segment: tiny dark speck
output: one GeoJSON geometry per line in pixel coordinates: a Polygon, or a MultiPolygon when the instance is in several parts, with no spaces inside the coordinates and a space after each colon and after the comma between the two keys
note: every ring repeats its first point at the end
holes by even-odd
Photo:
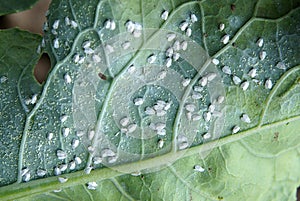
{"type": "Polygon", "coordinates": [[[235,11],[236,7],[235,4],[232,4],[230,5],[231,11],[235,11]]]}
{"type": "Polygon", "coordinates": [[[105,75],[101,73],[98,74],[98,75],[102,80],[106,80],[107,79],[105,75]]]}

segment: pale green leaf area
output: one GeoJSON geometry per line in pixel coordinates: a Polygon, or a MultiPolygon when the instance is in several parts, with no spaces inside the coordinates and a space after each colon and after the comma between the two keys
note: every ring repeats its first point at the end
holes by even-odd
{"type": "Polygon", "coordinates": [[[8,14],[13,13],[19,12],[30,8],[38,1],[36,0],[1,0],[0,5],[0,16],[8,14]]]}
{"type": "MultiPolygon", "coordinates": [[[[300,84],[300,51],[297,45],[300,40],[300,18],[299,1],[273,1],[269,0],[253,1],[181,1],[177,0],[169,1],[62,1],[54,0],[51,4],[47,21],[44,26],[45,36],[41,45],[51,58],[52,69],[40,92],[34,80],[26,79],[27,85],[18,84],[18,90],[14,94],[4,86],[9,82],[32,76],[32,71],[25,71],[21,74],[11,74],[7,65],[1,73],[9,79],[0,84],[2,101],[1,112],[10,107],[11,117],[1,118],[1,133],[5,138],[6,151],[2,153],[1,165],[0,200],[198,200],[203,201],[234,200],[276,200],[296,200],[296,190],[300,183],[300,84]],[[38,94],[38,100],[25,109],[21,102],[34,94],[38,94]],[[165,10],[169,11],[167,19],[163,20],[161,16],[165,10]],[[3,125],[9,125],[14,132],[7,130],[3,125]],[[12,109],[13,103],[18,104],[17,109],[12,109]],[[223,38],[229,35],[229,42],[223,38]],[[258,39],[264,39],[259,46],[258,39]],[[255,68],[256,73],[248,73],[255,68]],[[10,138],[12,132],[16,139],[10,138]]],[[[31,69],[33,64],[21,64],[31,69]]],[[[16,81],[8,86],[16,87],[16,81]]]]}

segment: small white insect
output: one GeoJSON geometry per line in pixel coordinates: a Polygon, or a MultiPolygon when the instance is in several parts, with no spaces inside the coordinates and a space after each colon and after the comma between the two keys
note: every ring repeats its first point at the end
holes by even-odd
{"type": "Polygon", "coordinates": [[[165,65],[167,68],[171,67],[172,63],[172,60],[169,56],[166,60],[165,65]]]}
{"type": "Polygon", "coordinates": [[[154,115],[155,114],[155,110],[151,107],[146,107],[145,112],[147,115],[154,115]]]}
{"type": "Polygon", "coordinates": [[[168,57],[172,57],[172,56],[174,53],[174,49],[171,47],[169,47],[166,51],[165,55],[168,57]]]}
{"type": "Polygon", "coordinates": [[[54,134],[50,132],[49,134],[48,132],[47,138],[50,142],[53,138],[54,136],[54,134]]]}
{"type": "Polygon", "coordinates": [[[139,106],[143,104],[144,103],[144,99],[142,98],[135,98],[133,101],[136,106],[139,106]]]}
{"type": "Polygon", "coordinates": [[[175,52],[172,57],[174,61],[176,61],[180,58],[180,54],[177,52],[175,52]]]}
{"type": "Polygon", "coordinates": [[[218,96],[217,101],[220,105],[221,104],[224,102],[225,98],[224,96],[218,96]]]}
{"type": "Polygon", "coordinates": [[[240,127],[238,126],[234,126],[232,129],[232,133],[235,134],[239,132],[240,131],[240,127]]]}
{"type": "Polygon", "coordinates": [[[128,73],[130,73],[131,74],[135,72],[136,69],[134,65],[132,64],[128,67],[128,71],[127,69],[128,73]]]}
{"type": "Polygon", "coordinates": [[[180,41],[176,40],[173,44],[173,48],[175,51],[179,51],[181,47],[180,46],[180,41]]]}
{"type": "Polygon", "coordinates": [[[120,122],[119,122],[121,126],[125,127],[126,126],[127,126],[129,122],[129,118],[127,117],[122,117],[124,118],[120,119],[120,122]]]}
{"type": "Polygon", "coordinates": [[[75,21],[71,20],[71,27],[75,29],[76,27],[77,29],[78,25],[75,21]]]}
{"type": "Polygon", "coordinates": [[[128,130],[127,128],[122,128],[121,127],[120,132],[123,133],[127,134],[128,130]]]}
{"type": "Polygon", "coordinates": [[[178,147],[180,151],[181,150],[185,149],[189,146],[188,142],[184,141],[182,142],[180,142],[178,147]]]}
{"type": "Polygon", "coordinates": [[[133,33],[133,32],[135,28],[135,26],[133,22],[129,20],[125,23],[125,25],[127,32],[132,33],[133,33]]]}
{"type": "Polygon", "coordinates": [[[72,80],[69,74],[67,73],[65,74],[64,75],[64,80],[66,84],[68,84],[72,82],[72,80]]]}
{"type": "Polygon", "coordinates": [[[194,112],[196,108],[197,107],[193,104],[186,104],[185,107],[186,110],[190,112],[194,112]]]}
{"type": "Polygon", "coordinates": [[[160,130],[157,130],[157,135],[164,136],[166,135],[166,130],[164,129],[160,130]]]}
{"type": "Polygon", "coordinates": [[[80,137],[84,135],[85,133],[82,131],[80,130],[76,132],[76,136],[80,137]]]}
{"type": "Polygon", "coordinates": [[[135,30],[142,30],[142,25],[140,23],[136,22],[135,21],[134,26],[135,30]]]}
{"type": "Polygon", "coordinates": [[[109,162],[107,163],[111,163],[109,164],[114,163],[117,161],[118,157],[116,156],[110,156],[112,157],[108,157],[107,161],[109,162]]]}
{"type": "Polygon", "coordinates": [[[186,50],[188,46],[188,42],[186,41],[182,41],[181,46],[181,48],[184,52],[186,50]]]}
{"type": "Polygon", "coordinates": [[[163,20],[167,20],[168,16],[169,16],[169,12],[166,10],[162,12],[161,17],[163,20]]]}
{"type": "Polygon", "coordinates": [[[286,64],[285,66],[284,62],[279,62],[276,64],[276,68],[283,70],[287,69],[286,68],[286,64]]]}
{"type": "Polygon", "coordinates": [[[194,121],[198,121],[202,118],[201,115],[197,114],[193,114],[191,118],[193,122],[194,121]]]}
{"type": "Polygon", "coordinates": [[[203,139],[206,139],[204,140],[211,138],[211,134],[210,133],[206,133],[202,135],[203,139]]]}
{"type": "Polygon", "coordinates": [[[60,175],[61,175],[61,171],[59,167],[55,167],[54,170],[54,175],[57,175],[55,176],[60,175]]]}
{"type": "Polygon", "coordinates": [[[241,87],[243,91],[246,91],[247,90],[249,86],[249,82],[247,81],[243,81],[245,82],[241,83],[240,87],[241,87]]]}
{"type": "Polygon", "coordinates": [[[166,125],[165,123],[159,123],[161,122],[155,124],[155,130],[157,130],[157,131],[165,129],[166,125]]]}
{"type": "Polygon", "coordinates": [[[37,101],[37,96],[39,95],[35,94],[34,94],[31,99],[28,100],[28,103],[31,104],[35,104],[37,101]]]}
{"type": "Polygon", "coordinates": [[[78,62],[78,64],[81,64],[85,61],[85,57],[83,56],[82,58],[81,56],[78,62]]]}
{"type": "Polygon", "coordinates": [[[52,27],[54,30],[58,28],[60,21],[61,20],[55,20],[52,26],[52,27]]]}
{"type": "Polygon", "coordinates": [[[57,150],[56,154],[59,160],[61,160],[66,159],[67,155],[63,150],[57,150]]]}
{"type": "Polygon", "coordinates": [[[167,112],[165,110],[161,109],[156,111],[156,116],[160,117],[161,116],[165,116],[167,112]]]}
{"type": "Polygon", "coordinates": [[[24,181],[27,182],[30,180],[30,175],[31,177],[30,172],[27,172],[24,176],[24,181]]]}
{"type": "Polygon", "coordinates": [[[150,64],[153,64],[156,60],[157,56],[156,58],[156,55],[152,54],[147,58],[147,62],[150,64]]]}
{"type": "Polygon", "coordinates": [[[134,30],[133,32],[133,36],[136,38],[138,38],[142,35],[142,31],[140,30],[134,30]]]}
{"type": "Polygon", "coordinates": [[[213,57],[212,62],[213,64],[218,65],[220,63],[218,59],[214,58],[213,57]]]}
{"type": "Polygon", "coordinates": [[[159,72],[157,76],[157,79],[160,80],[165,78],[167,74],[167,71],[163,70],[159,72]]]}
{"type": "Polygon", "coordinates": [[[185,21],[183,21],[179,26],[179,27],[181,31],[185,31],[188,27],[189,23],[185,21]]]}
{"type": "Polygon", "coordinates": [[[62,172],[65,172],[63,171],[67,170],[68,166],[67,164],[61,164],[59,167],[62,172]]]}
{"type": "Polygon", "coordinates": [[[60,120],[63,124],[68,118],[68,116],[67,115],[62,115],[60,118],[60,120]]]}
{"type": "Polygon", "coordinates": [[[167,41],[171,42],[172,41],[176,38],[176,34],[174,33],[171,33],[167,34],[167,41]]]}
{"type": "Polygon", "coordinates": [[[263,61],[266,57],[267,55],[265,51],[261,51],[259,55],[261,61],[262,60],[263,61]]]}
{"type": "Polygon", "coordinates": [[[69,17],[65,17],[65,23],[68,27],[70,25],[70,21],[69,17]]]}
{"type": "Polygon", "coordinates": [[[196,15],[195,14],[191,14],[190,16],[192,24],[193,23],[194,23],[198,21],[198,19],[196,15]]]}
{"type": "Polygon", "coordinates": [[[192,112],[188,112],[187,111],[186,116],[188,120],[192,120],[192,112]]]}
{"type": "Polygon", "coordinates": [[[183,87],[185,87],[189,85],[191,81],[191,79],[187,78],[185,78],[181,83],[183,87]]]}
{"type": "Polygon", "coordinates": [[[38,177],[42,177],[46,175],[47,171],[43,169],[38,169],[37,171],[37,175],[38,177]]]}
{"type": "Polygon", "coordinates": [[[234,75],[232,79],[235,85],[239,85],[241,82],[241,80],[238,76],[234,75]]]}
{"type": "Polygon", "coordinates": [[[101,60],[100,56],[95,54],[95,55],[92,56],[92,58],[93,62],[97,63],[101,62],[101,60]]]}
{"type": "Polygon", "coordinates": [[[74,63],[78,64],[77,63],[79,62],[80,58],[79,54],[75,54],[73,58],[74,63]]]}
{"type": "Polygon", "coordinates": [[[248,75],[252,78],[254,78],[257,74],[257,69],[253,68],[248,72],[248,75]]]}
{"type": "Polygon", "coordinates": [[[192,95],[192,99],[197,100],[201,99],[203,97],[201,93],[195,92],[193,92],[192,95]]]}
{"type": "Polygon", "coordinates": [[[77,139],[73,139],[72,142],[72,148],[74,149],[78,147],[79,145],[79,140],[77,139]]]}
{"type": "Polygon", "coordinates": [[[62,128],[62,132],[64,137],[68,137],[68,136],[70,133],[70,128],[66,127],[67,128],[62,128]]]}
{"type": "Polygon", "coordinates": [[[88,55],[92,54],[96,51],[92,50],[94,49],[88,48],[84,50],[84,53],[88,55]]]}
{"type": "Polygon", "coordinates": [[[130,124],[127,129],[128,129],[127,133],[131,133],[135,131],[137,128],[137,124],[130,124]]]}
{"type": "Polygon", "coordinates": [[[272,79],[267,79],[265,82],[265,88],[268,89],[272,89],[273,85],[272,81],[270,80],[272,79]]]}
{"type": "Polygon", "coordinates": [[[203,87],[199,86],[197,86],[197,85],[193,87],[193,90],[196,92],[202,92],[203,91],[203,87]]]}
{"type": "Polygon", "coordinates": [[[95,151],[95,147],[91,146],[88,146],[87,149],[90,153],[93,153],[95,151]]]}
{"type": "Polygon", "coordinates": [[[165,111],[169,110],[171,106],[171,102],[167,102],[169,103],[166,103],[165,107],[163,108],[165,111]]]}
{"type": "Polygon", "coordinates": [[[112,20],[109,19],[105,20],[103,25],[105,29],[110,29],[111,27],[111,21],[112,20]]]}
{"type": "Polygon", "coordinates": [[[210,82],[214,80],[216,78],[217,74],[215,73],[209,73],[204,77],[207,77],[208,82],[210,82]]]}
{"type": "Polygon", "coordinates": [[[199,80],[199,84],[203,87],[207,85],[208,81],[207,77],[203,77],[199,80]]]}
{"type": "Polygon", "coordinates": [[[36,51],[37,54],[40,54],[41,52],[41,45],[39,45],[36,51]]]}
{"type": "Polygon", "coordinates": [[[185,33],[187,37],[190,37],[192,34],[192,29],[191,28],[187,28],[185,33]]]}
{"type": "Polygon", "coordinates": [[[221,38],[221,42],[224,44],[227,44],[229,41],[229,37],[230,39],[229,35],[225,34],[227,35],[225,35],[221,38]]]}
{"type": "Polygon", "coordinates": [[[222,22],[220,25],[219,23],[219,30],[222,31],[224,30],[225,26],[224,22],[223,24],[222,22]]]}
{"type": "Polygon", "coordinates": [[[88,168],[87,166],[84,170],[85,174],[90,174],[92,169],[93,169],[90,165],[88,168]]]}
{"type": "Polygon", "coordinates": [[[23,176],[29,172],[29,169],[26,167],[22,169],[21,172],[21,176],[23,176]]]}
{"type": "Polygon", "coordinates": [[[160,148],[162,148],[164,144],[164,140],[163,139],[159,139],[158,142],[158,148],[162,149],[160,148]]]}
{"type": "Polygon", "coordinates": [[[222,68],[222,72],[226,74],[231,75],[232,73],[230,68],[228,67],[230,66],[225,66],[222,68]]]}
{"type": "Polygon", "coordinates": [[[54,38],[53,45],[56,50],[57,49],[60,47],[59,41],[57,37],[55,40],[54,38]]]}
{"type": "Polygon", "coordinates": [[[116,28],[116,24],[114,20],[111,20],[110,29],[111,30],[115,30],[116,28]]]}
{"type": "Polygon", "coordinates": [[[124,50],[127,50],[131,45],[129,41],[125,41],[125,42],[121,44],[123,45],[121,45],[124,50]]]}
{"type": "Polygon", "coordinates": [[[212,116],[210,112],[204,112],[203,115],[204,120],[207,122],[209,122],[211,120],[211,116],[212,116]]]}
{"type": "Polygon", "coordinates": [[[96,189],[98,186],[99,185],[95,182],[88,182],[87,184],[87,188],[90,190],[96,190],[96,189]]]}
{"type": "Polygon", "coordinates": [[[53,190],[54,193],[58,193],[62,191],[62,189],[57,189],[53,190]]]}
{"type": "Polygon", "coordinates": [[[251,121],[248,115],[246,114],[242,114],[241,119],[243,122],[247,123],[251,123],[251,121]]]}
{"type": "Polygon", "coordinates": [[[90,48],[91,44],[91,41],[85,41],[84,43],[83,41],[82,48],[86,49],[90,48]]]}
{"type": "Polygon", "coordinates": [[[102,162],[102,158],[100,157],[94,157],[93,159],[93,163],[96,164],[96,165],[101,163],[102,162]]]}
{"type": "Polygon", "coordinates": [[[195,171],[199,172],[203,172],[206,170],[204,168],[199,165],[195,165],[194,168],[195,171]]]}
{"type": "Polygon", "coordinates": [[[215,111],[215,105],[214,104],[210,104],[208,108],[208,110],[211,114],[212,113],[215,111]]]}
{"type": "Polygon", "coordinates": [[[79,165],[83,162],[82,161],[80,157],[76,156],[74,159],[76,164],[79,165]]]}
{"type": "Polygon", "coordinates": [[[68,181],[68,178],[60,177],[58,177],[58,181],[61,183],[64,183],[68,181]]]}
{"type": "Polygon", "coordinates": [[[263,38],[259,38],[256,43],[258,47],[262,47],[264,42],[263,38]]]}
{"type": "Polygon", "coordinates": [[[7,81],[8,79],[6,76],[2,76],[0,79],[0,83],[3,83],[7,81]]]}
{"type": "Polygon", "coordinates": [[[76,162],[75,161],[71,161],[69,164],[69,168],[70,170],[74,170],[76,167],[76,162]]]}

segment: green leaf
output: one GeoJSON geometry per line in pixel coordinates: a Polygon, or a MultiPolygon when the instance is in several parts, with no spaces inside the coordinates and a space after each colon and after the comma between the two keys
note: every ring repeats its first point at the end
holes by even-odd
{"type": "Polygon", "coordinates": [[[0,16],[4,15],[18,12],[29,9],[38,1],[36,0],[21,0],[23,1],[17,0],[2,0],[0,3],[0,16]]]}
{"type": "MultiPolygon", "coordinates": [[[[52,69],[37,102],[22,118],[24,123],[20,127],[17,153],[14,158],[19,164],[13,168],[5,168],[6,172],[15,174],[12,180],[1,180],[0,197],[4,200],[193,200],[295,200],[296,189],[300,182],[299,168],[300,92],[299,88],[300,70],[300,51],[296,44],[299,39],[299,5],[297,1],[237,1],[233,3],[222,1],[95,1],[87,2],[53,1],[45,28],[45,48],[52,61],[52,69]],[[166,67],[168,50],[177,40],[182,44],[187,41],[187,50],[174,50],[181,54],[178,60],[173,58],[171,67],[166,67]],[[188,37],[180,28],[186,20],[193,33],[188,37]],[[142,29],[136,26],[132,33],[127,31],[128,20],[141,25],[142,29]],[[160,16],[166,9],[170,12],[166,22],[160,16]],[[66,163],[67,167],[60,176],[55,169],[62,168],[66,163]],[[217,76],[207,84],[203,81],[209,76],[217,76]],[[221,42],[225,35],[230,36],[227,44],[221,42]],[[222,72],[225,65],[229,67],[231,74],[222,72]],[[251,77],[248,72],[254,68],[258,72],[251,77]],[[241,83],[235,84],[233,76],[241,78],[241,83]],[[176,39],[168,41],[172,33],[176,33],[176,39]],[[38,170],[45,170],[45,176],[38,174],[38,170]],[[265,40],[261,46],[256,43],[259,39],[265,40]],[[197,21],[190,18],[191,14],[197,15],[197,21]],[[96,182],[98,186],[93,189],[93,184],[88,182],[96,182]],[[26,168],[30,174],[22,175],[26,168]],[[214,115],[209,120],[208,111],[214,115]],[[225,98],[225,102],[219,101],[221,96],[225,98]],[[224,30],[218,28],[223,22],[224,30]],[[268,7],[275,10],[265,12],[268,7]],[[169,108],[159,109],[168,104],[169,108]],[[83,163],[78,164],[78,156],[83,163]],[[124,116],[130,121],[127,125],[124,116]]],[[[1,178],[6,178],[7,173],[2,172],[1,178]]],[[[21,92],[30,94],[25,87],[21,92]]],[[[4,90],[4,96],[9,92],[4,90]]]]}

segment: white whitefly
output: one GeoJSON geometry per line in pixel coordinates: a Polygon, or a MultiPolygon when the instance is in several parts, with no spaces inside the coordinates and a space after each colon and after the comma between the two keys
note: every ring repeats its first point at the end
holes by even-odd
{"type": "Polygon", "coordinates": [[[198,19],[196,15],[195,14],[191,14],[190,16],[192,24],[193,23],[194,23],[198,21],[198,19]]]}
{"type": "Polygon", "coordinates": [[[77,139],[73,139],[72,142],[72,148],[74,149],[78,147],[79,145],[79,140],[77,139]]]}
{"type": "Polygon", "coordinates": [[[160,117],[161,116],[165,116],[167,112],[165,110],[161,109],[156,111],[156,116],[160,117]]]}
{"type": "Polygon", "coordinates": [[[94,49],[88,48],[84,50],[84,53],[88,55],[92,54],[96,51],[92,50],[94,49]]]}
{"type": "Polygon", "coordinates": [[[166,126],[166,124],[164,123],[159,122],[155,124],[155,130],[159,131],[160,130],[164,129],[166,126]]]}
{"type": "Polygon", "coordinates": [[[110,26],[110,30],[115,30],[116,28],[116,24],[114,20],[109,21],[111,22],[110,26]]]}
{"type": "Polygon", "coordinates": [[[127,50],[131,45],[129,41],[125,41],[125,42],[121,44],[123,45],[121,45],[124,50],[127,50]]]}
{"type": "Polygon", "coordinates": [[[171,102],[167,102],[169,103],[166,103],[165,107],[163,108],[165,111],[169,110],[171,106],[171,102]]]}
{"type": "Polygon", "coordinates": [[[223,24],[222,22],[220,25],[219,23],[219,30],[222,31],[224,30],[225,26],[224,22],[223,24]]]}
{"type": "Polygon", "coordinates": [[[80,58],[79,54],[75,54],[73,57],[73,59],[74,63],[78,63],[80,59],[80,58]]]}
{"type": "Polygon", "coordinates": [[[210,104],[208,108],[208,110],[211,114],[212,113],[215,111],[215,105],[214,104],[210,104]]]}
{"type": "Polygon", "coordinates": [[[80,137],[84,135],[85,134],[84,131],[80,130],[78,131],[76,131],[76,136],[80,137]]]}
{"type": "Polygon", "coordinates": [[[35,94],[34,94],[31,99],[31,104],[35,104],[37,101],[37,96],[39,95],[35,94]]]}
{"type": "Polygon", "coordinates": [[[181,48],[184,52],[186,50],[188,46],[188,42],[186,41],[182,41],[181,46],[181,48]]]}
{"type": "Polygon", "coordinates": [[[123,128],[120,129],[120,132],[123,133],[127,134],[128,130],[128,129],[123,127],[123,128]]]}
{"type": "Polygon", "coordinates": [[[68,116],[67,115],[62,115],[60,118],[60,120],[63,124],[68,118],[68,116]]]}
{"type": "Polygon", "coordinates": [[[264,42],[263,38],[259,38],[256,43],[258,47],[262,47],[264,42]]]}
{"type": "Polygon", "coordinates": [[[190,112],[194,112],[196,108],[197,107],[193,104],[186,104],[185,107],[186,110],[190,112]]]}
{"type": "Polygon", "coordinates": [[[116,156],[110,156],[112,157],[108,157],[107,162],[111,164],[111,163],[115,163],[117,161],[118,157],[116,156]]]}
{"type": "Polygon", "coordinates": [[[159,72],[157,76],[157,79],[160,80],[165,78],[167,74],[167,71],[163,70],[159,72]]]}
{"type": "Polygon", "coordinates": [[[82,162],[81,158],[77,156],[74,158],[75,163],[78,165],[80,165],[82,162]]]}
{"type": "Polygon", "coordinates": [[[81,64],[85,61],[85,57],[83,56],[82,58],[81,56],[78,62],[78,64],[81,64]]]}
{"type": "Polygon", "coordinates": [[[51,131],[49,134],[48,132],[47,139],[50,141],[53,139],[54,135],[51,131]]]}
{"type": "Polygon", "coordinates": [[[144,103],[144,99],[142,98],[135,98],[134,101],[133,99],[134,105],[139,106],[143,104],[144,103]]]}
{"type": "Polygon", "coordinates": [[[58,181],[61,183],[64,183],[68,181],[68,178],[60,177],[58,177],[58,181]]]}
{"type": "Polygon", "coordinates": [[[246,114],[242,114],[241,119],[243,122],[247,123],[251,123],[251,121],[248,115],[246,114]]]}
{"type": "Polygon", "coordinates": [[[243,91],[246,91],[247,90],[249,86],[249,82],[247,81],[245,81],[241,83],[240,87],[241,87],[243,91]]]}
{"type": "Polygon", "coordinates": [[[192,29],[191,28],[187,28],[185,32],[186,36],[189,37],[192,35],[192,29]]]}
{"type": "Polygon", "coordinates": [[[88,140],[90,140],[90,141],[94,138],[95,134],[95,130],[90,130],[88,133],[88,140]]]}
{"type": "Polygon", "coordinates": [[[191,79],[189,78],[185,78],[181,83],[183,87],[185,87],[189,85],[191,81],[191,79]]]}
{"type": "Polygon", "coordinates": [[[102,163],[102,158],[97,156],[95,157],[93,157],[93,163],[96,165],[102,163]]]}
{"type": "Polygon", "coordinates": [[[181,31],[185,31],[188,27],[189,23],[187,21],[183,21],[179,26],[179,27],[181,31]]]}
{"type": "Polygon", "coordinates": [[[203,91],[203,87],[199,86],[197,86],[197,85],[193,87],[193,90],[196,92],[202,92],[203,91]]]}
{"type": "Polygon", "coordinates": [[[55,40],[54,38],[53,45],[56,50],[57,49],[60,47],[59,41],[57,37],[55,40]]]}
{"type": "Polygon", "coordinates": [[[90,174],[92,169],[93,169],[90,165],[88,168],[87,166],[84,170],[85,174],[90,174]]]}
{"type": "Polygon", "coordinates": [[[235,85],[239,85],[242,81],[238,76],[234,75],[232,79],[235,85]]]}
{"type": "Polygon", "coordinates": [[[179,51],[181,47],[180,42],[181,41],[176,40],[173,44],[173,46],[172,46],[175,51],[179,51]]]}
{"type": "Polygon", "coordinates": [[[142,35],[142,31],[140,30],[134,30],[133,32],[133,36],[136,38],[138,38],[142,35]]]}
{"type": "Polygon", "coordinates": [[[9,79],[5,76],[2,76],[0,79],[0,84],[5,82],[9,79]]]}
{"type": "Polygon", "coordinates": [[[266,57],[267,55],[265,51],[261,51],[259,55],[260,60],[262,60],[263,61],[266,57]]]}
{"type": "Polygon", "coordinates": [[[158,148],[162,148],[164,144],[164,140],[163,139],[159,139],[158,142],[158,148]]]}
{"type": "Polygon", "coordinates": [[[128,129],[127,133],[131,133],[135,131],[137,128],[137,124],[133,124],[135,123],[131,124],[130,124],[127,129],[128,129]]]}
{"type": "Polygon", "coordinates": [[[268,89],[272,89],[273,85],[272,81],[270,80],[272,79],[267,79],[265,82],[265,88],[268,89]]]}
{"type": "Polygon", "coordinates": [[[75,161],[71,161],[69,164],[69,168],[70,170],[74,170],[76,167],[76,162],[75,161]]]}
{"type": "Polygon", "coordinates": [[[135,31],[135,26],[133,22],[129,20],[125,23],[125,25],[127,32],[132,33],[133,33],[134,29],[135,31]]]}
{"type": "Polygon", "coordinates": [[[67,137],[70,133],[70,128],[66,127],[67,128],[62,128],[62,133],[64,137],[67,137]]]}
{"type": "Polygon", "coordinates": [[[142,24],[141,24],[137,22],[135,22],[134,25],[135,30],[137,30],[141,31],[142,29],[142,24]]]}
{"type": "Polygon", "coordinates": [[[24,175],[24,179],[22,179],[26,182],[28,182],[30,179],[30,175],[31,177],[30,172],[28,172],[24,175]]]}
{"type": "Polygon", "coordinates": [[[248,75],[252,78],[254,78],[257,74],[257,69],[253,68],[248,72],[248,75]]]}
{"type": "Polygon", "coordinates": [[[203,172],[206,170],[204,168],[199,165],[195,165],[194,168],[195,171],[199,172],[203,172]]]}
{"type": "Polygon", "coordinates": [[[63,172],[67,170],[68,166],[67,164],[62,164],[60,165],[59,166],[60,170],[63,172]]]}
{"type": "Polygon", "coordinates": [[[65,19],[65,23],[68,27],[70,25],[70,21],[69,17],[65,17],[64,21],[65,19]]]}
{"type": "Polygon", "coordinates": [[[127,72],[131,74],[135,72],[136,69],[134,65],[133,64],[129,66],[127,70],[127,72]]]}
{"type": "Polygon", "coordinates": [[[112,20],[109,19],[105,20],[103,25],[105,29],[110,29],[111,27],[111,21],[112,20]]]}
{"type": "Polygon", "coordinates": [[[180,58],[180,54],[177,52],[175,52],[172,57],[174,61],[176,61],[180,58]]]}
{"type": "Polygon", "coordinates": [[[193,92],[192,95],[192,99],[197,100],[201,99],[203,96],[201,93],[197,92],[193,92]]]}
{"type": "Polygon", "coordinates": [[[60,20],[55,20],[52,26],[52,27],[54,30],[58,28],[59,26],[60,20]]]}
{"type": "Polygon", "coordinates": [[[55,176],[60,175],[61,175],[61,171],[59,167],[55,167],[54,170],[54,175],[57,175],[55,176]]]}
{"type": "Polygon", "coordinates": [[[220,95],[219,97],[218,95],[217,102],[217,103],[222,104],[224,102],[225,98],[224,96],[220,95]]]}
{"type": "Polygon", "coordinates": [[[167,41],[171,42],[172,41],[176,38],[176,34],[174,33],[171,33],[167,34],[167,41]]]}
{"type": "Polygon", "coordinates": [[[154,115],[155,114],[155,110],[151,107],[146,107],[145,112],[145,114],[150,115],[154,115]]]}
{"type": "Polygon", "coordinates": [[[169,16],[169,12],[166,10],[162,12],[161,17],[163,20],[167,20],[168,16],[169,16]]]}
{"type": "Polygon", "coordinates": [[[172,60],[169,56],[166,60],[165,65],[167,68],[171,67],[172,63],[172,60]]]}
{"type": "Polygon", "coordinates": [[[128,125],[129,121],[129,118],[127,117],[122,117],[124,118],[120,119],[120,122],[119,122],[122,127],[123,125],[123,127],[128,125]]]}
{"type": "Polygon", "coordinates": [[[70,24],[71,22],[71,27],[75,29],[76,27],[77,29],[78,25],[75,21],[71,20],[70,24]]]}
{"type": "Polygon", "coordinates": [[[166,135],[166,130],[164,129],[160,130],[157,130],[157,135],[164,136],[166,135]]]}
{"type": "Polygon", "coordinates": [[[211,120],[211,116],[212,116],[210,112],[204,112],[203,115],[204,120],[207,122],[209,122],[211,120]]]}
{"type": "Polygon", "coordinates": [[[88,182],[87,184],[87,188],[90,190],[96,190],[96,189],[98,186],[99,185],[95,182],[88,182]]]}
{"type": "Polygon", "coordinates": [[[218,65],[220,63],[218,59],[214,58],[213,57],[212,62],[213,64],[218,65]]]}
{"type": "Polygon", "coordinates": [[[90,153],[93,153],[95,151],[95,147],[91,146],[88,146],[87,149],[90,153]]]}
{"type": "Polygon", "coordinates": [[[21,176],[23,176],[29,172],[29,169],[26,167],[22,169],[21,172],[21,176]]]}
{"type": "Polygon", "coordinates": [[[232,129],[232,133],[235,134],[239,132],[240,131],[240,127],[236,125],[236,127],[235,125],[232,129]]]}
{"type": "Polygon", "coordinates": [[[57,150],[56,154],[59,160],[61,160],[66,159],[67,155],[66,152],[65,152],[62,150],[57,150]]]}
{"type": "Polygon", "coordinates": [[[92,58],[93,62],[97,63],[101,62],[101,59],[99,55],[96,54],[92,56],[92,58]]]}
{"type": "Polygon", "coordinates": [[[153,64],[156,60],[157,56],[156,58],[156,55],[152,54],[147,58],[147,62],[150,64],[153,64]]]}
{"type": "Polygon", "coordinates": [[[84,43],[83,41],[82,48],[86,49],[89,48],[90,48],[91,44],[91,41],[85,41],[84,43]]]}
{"type": "Polygon", "coordinates": [[[206,140],[211,138],[211,134],[210,133],[206,133],[202,135],[203,139],[205,139],[206,140]]]}
{"type": "Polygon", "coordinates": [[[36,172],[38,177],[42,177],[46,175],[47,171],[43,169],[38,169],[37,172],[36,172]]]}
{"type": "Polygon", "coordinates": [[[216,78],[217,74],[215,73],[209,73],[204,77],[207,77],[208,82],[210,82],[214,80],[216,78]]]}
{"type": "Polygon", "coordinates": [[[226,74],[231,75],[232,73],[232,72],[229,66],[225,66],[222,68],[222,72],[226,74]]]}
{"type": "Polygon", "coordinates": [[[64,75],[64,80],[66,84],[70,84],[72,81],[71,76],[67,73],[65,74],[64,75]]]}
{"type": "Polygon", "coordinates": [[[190,120],[192,119],[192,112],[187,112],[186,115],[187,119],[190,120]]]}
{"type": "Polygon", "coordinates": [[[276,68],[283,70],[287,69],[286,68],[286,64],[285,66],[284,62],[279,62],[276,64],[276,68]]]}
{"type": "Polygon", "coordinates": [[[208,81],[207,77],[203,77],[199,80],[199,84],[203,87],[207,85],[208,81]]]}
{"type": "Polygon", "coordinates": [[[181,150],[185,149],[189,146],[188,142],[184,141],[182,142],[180,142],[178,146],[179,150],[181,150]]]}
{"type": "Polygon", "coordinates": [[[172,57],[172,56],[174,53],[174,49],[171,47],[170,47],[166,50],[165,55],[168,57],[172,57]]]}
{"type": "Polygon", "coordinates": [[[202,118],[201,115],[197,114],[193,114],[191,118],[193,122],[194,121],[198,121],[202,118]]]}
{"type": "Polygon", "coordinates": [[[227,44],[229,42],[230,36],[227,34],[225,35],[221,38],[221,42],[224,44],[227,44]]]}

